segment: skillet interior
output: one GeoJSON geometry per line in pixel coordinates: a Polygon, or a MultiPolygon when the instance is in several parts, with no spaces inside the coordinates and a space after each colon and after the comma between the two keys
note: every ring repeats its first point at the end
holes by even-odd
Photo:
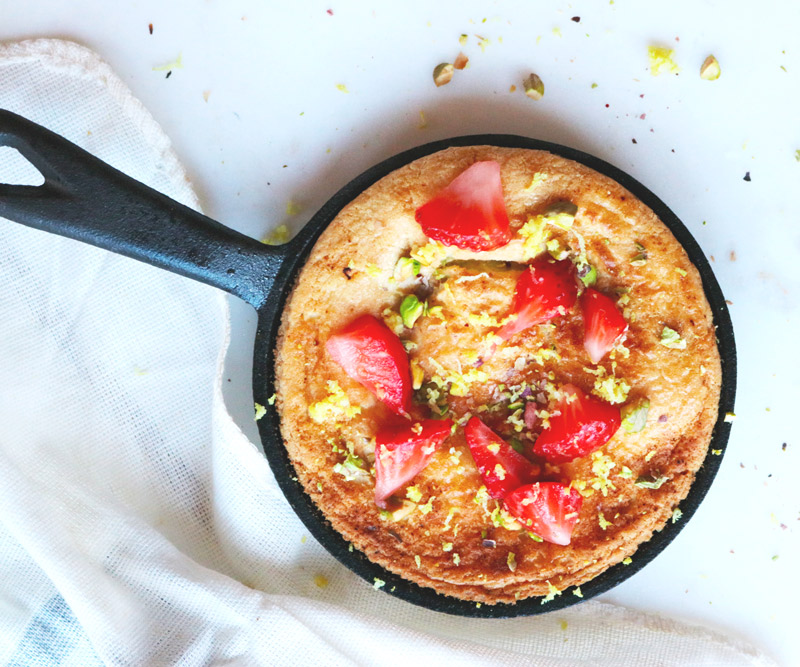
{"type": "MultiPolygon", "coordinates": [[[[666,526],[638,548],[636,561],[629,565],[616,565],[581,586],[585,600],[598,595],[633,575],[663,550],[676,536],[699,506],[720,466],[722,457],[711,455],[711,449],[724,450],[731,426],[723,420],[725,413],[733,410],[736,379],[736,353],[731,321],[724,298],[704,254],[687,229],[665,204],[636,180],[604,161],[571,148],[513,135],[473,135],[438,141],[415,148],[390,158],[357,177],[336,194],[288,245],[290,249],[275,287],[258,310],[259,320],[255,343],[253,389],[255,401],[266,406],[274,391],[274,351],[282,312],[298,274],[318,237],[344,206],[376,181],[398,168],[425,155],[453,146],[483,145],[544,150],[581,163],[615,180],[649,206],[680,242],[700,274],[717,330],[722,367],[722,380],[719,413],[708,454],[686,498],[681,504],[684,520],[666,526]]],[[[412,603],[441,612],[472,617],[507,617],[538,614],[566,607],[582,600],[573,596],[559,596],[544,607],[536,597],[513,604],[481,605],[443,595],[405,580],[370,561],[357,550],[349,551],[350,544],[333,529],[296,479],[293,466],[283,445],[277,409],[270,408],[258,424],[265,454],[282,490],[293,509],[318,541],[342,563],[371,584],[377,578],[387,582],[382,590],[412,603]]]]}

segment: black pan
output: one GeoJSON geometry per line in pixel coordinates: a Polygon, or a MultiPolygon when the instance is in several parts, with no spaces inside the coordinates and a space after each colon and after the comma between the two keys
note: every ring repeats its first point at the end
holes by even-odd
{"type": "MultiPolygon", "coordinates": [[[[333,196],[294,239],[282,246],[269,246],[238,233],[128,177],[57,134],[8,111],[0,110],[0,146],[14,147],[39,170],[46,180],[41,186],[0,185],[0,217],[95,245],[225,290],[252,305],[258,312],[253,368],[253,400],[266,406],[274,391],[274,352],[282,310],[297,276],[319,235],[346,204],[382,177],[416,159],[451,146],[484,145],[545,150],[583,164],[619,182],[653,210],[678,239],[701,274],[704,289],[713,312],[722,360],[722,387],[719,416],[708,455],[682,505],[683,519],[666,527],[640,546],[631,565],[616,565],[582,586],[583,599],[592,598],[626,579],[647,564],[671,542],[693,514],[706,493],[723,459],[710,453],[711,449],[724,450],[731,426],[722,417],[733,409],[736,379],[736,355],[731,321],[721,290],[700,247],[677,217],[651,192],[628,175],[600,159],[560,145],[512,135],[473,135],[433,142],[396,155],[361,174],[333,196]]],[[[276,409],[270,408],[258,423],[263,449],[278,483],[293,509],[316,539],[344,565],[371,584],[377,578],[386,582],[382,590],[411,603],[450,614],[477,617],[507,617],[536,614],[571,606],[582,599],[567,593],[543,606],[536,597],[513,604],[481,605],[452,598],[409,582],[371,562],[331,527],[297,480],[283,443],[276,409]]]]}

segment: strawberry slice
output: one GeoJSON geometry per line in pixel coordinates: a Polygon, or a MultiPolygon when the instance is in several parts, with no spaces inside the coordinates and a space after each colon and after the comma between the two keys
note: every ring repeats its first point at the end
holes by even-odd
{"type": "Polygon", "coordinates": [[[477,251],[491,250],[507,244],[510,239],[509,221],[504,202],[499,163],[495,161],[482,161],[473,164],[458,176],[431,200],[416,210],[415,217],[426,236],[444,244],[477,251]]]}
{"type": "Polygon", "coordinates": [[[407,415],[411,408],[412,385],[407,354],[399,338],[381,321],[367,313],[355,319],[337,333],[329,337],[326,343],[326,350],[351,378],[363,385],[394,412],[401,415],[407,415]]]}
{"type": "Polygon", "coordinates": [[[556,406],[561,414],[549,417],[550,427],[542,431],[534,445],[534,453],[553,463],[565,463],[586,455],[598,449],[607,443],[620,427],[621,421],[619,408],[586,394],[573,385],[568,384],[560,387],[561,397],[556,406]]]}
{"type": "Polygon", "coordinates": [[[529,327],[546,322],[555,317],[563,314],[574,305],[577,297],[577,289],[574,265],[569,260],[553,261],[548,256],[543,256],[531,263],[528,270],[523,272],[518,280],[512,305],[512,311],[517,317],[496,331],[497,335],[505,340],[529,327]]]}
{"type": "Polygon", "coordinates": [[[584,346],[593,364],[597,364],[613,347],[618,339],[628,328],[628,324],[612,300],[600,292],[592,288],[587,288],[581,296],[580,303],[583,315],[585,329],[584,346]]]}
{"type": "Polygon", "coordinates": [[[467,424],[464,432],[470,451],[489,494],[492,498],[501,499],[515,489],[536,479],[540,472],[540,468],[529,461],[496,434],[477,417],[472,417],[467,424]]]}
{"type": "Polygon", "coordinates": [[[382,508],[386,508],[386,499],[399,488],[407,484],[422,470],[427,466],[433,455],[450,434],[453,421],[429,419],[410,425],[406,424],[385,428],[376,435],[375,460],[375,503],[382,508]]]}
{"type": "Polygon", "coordinates": [[[507,510],[526,528],[548,542],[563,546],[569,544],[574,527],[578,519],[583,500],[579,492],[557,482],[539,482],[520,487],[506,497],[504,503],[507,510]]]}

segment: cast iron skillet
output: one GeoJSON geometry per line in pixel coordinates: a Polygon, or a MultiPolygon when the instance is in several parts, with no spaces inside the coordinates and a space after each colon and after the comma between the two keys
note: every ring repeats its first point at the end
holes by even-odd
{"type": "MultiPolygon", "coordinates": [[[[684,518],[668,525],[639,547],[631,565],[616,565],[582,586],[583,599],[594,597],[630,577],[666,547],[694,513],[712,481],[723,457],[709,454],[711,449],[724,450],[731,426],[722,417],[734,408],[736,354],[732,326],[722,292],[699,246],[682,223],[654,194],[628,175],[600,159],[563,146],[514,135],[473,135],[433,142],[396,155],[361,174],[332,197],[293,240],[282,246],[266,246],[174,201],[118,171],[58,135],[11,112],[0,110],[0,146],[14,147],[40,171],[46,182],[39,186],[0,185],[0,217],[98,246],[213,286],[245,300],[258,311],[258,327],[254,349],[253,400],[266,406],[274,390],[274,352],[282,310],[297,276],[319,235],[346,204],[382,177],[416,159],[451,146],[488,145],[546,150],[584,164],[619,182],[653,210],[678,239],[701,274],[705,292],[713,312],[722,360],[722,388],[719,414],[708,455],[686,499],[680,505],[684,518]]],[[[270,408],[258,424],[265,453],[276,479],[291,506],[312,534],[341,563],[372,584],[377,578],[386,582],[382,590],[416,605],[451,614],[476,617],[507,617],[536,614],[566,607],[581,601],[568,591],[544,606],[536,597],[515,604],[479,605],[443,595],[409,582],[371,562],[333,529],[300,485],[282,442],[277,411],[270,408]]]]}

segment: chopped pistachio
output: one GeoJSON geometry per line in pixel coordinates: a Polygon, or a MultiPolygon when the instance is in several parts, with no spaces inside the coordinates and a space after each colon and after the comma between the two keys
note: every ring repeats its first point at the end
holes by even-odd
{"type": "Polygon", "coordinates": [[[527,534],[533,541],[538,542],[542,542],[545,540],[539,536],[532,532],[528,531],[527,534]]]}
{"type": "Polygon", "coordinates": [[[672,349],[679,349],[681,350],[686,348],[687,343],[685,339],[681,338],[680,334],[669,327],[664,326],[661,333],[659,343],[665,347],[672,349]]]}
{"type": "Polygon", "coordinates": [[[670,478],[666,476],[662,476],[658,478],[652,478],[648,479],[643,477],[639,477],[635,482],[635,485],[641,488],[654,489],[652,490],[659,489],[670,478]]]}
{"type": "Polygon", "coordinates": [[[731,412],[726,412],[725,416],[724,417],[724,422],[729,423],[731,423],[735,421],[737,417],[735,413],[731,412]]]}
{"type": "Polygon", "coordinates": [[[515,572],[517,568],[515,553],[509,551],[507,558],[507,563],[508,567],[511,572],[515,572]]]}
{"type": "Polygon", "coordinates": [[[423,305],[415,295],[409,293],[403,300],[400,306],[400,313],[404,326],[411,329],[422,314],[424,309],[423,305]]]}
{"type": "Polygon", "coordinates": [[[444,542],[446,543],[442,543],[442,550],[446,552],[448,552],[452,551],[453,545],[453,543],[449,542],[444,542]]]}
{"type": "Polygon", "coordinates": [[[795,151],[795,157],[796,161],[800,162],[800,149],[799,149],[795,151]]]}
{"type": "Polygon", "coordinates": [[[421,263],[417,260],[410,257],[400,257],[397,262],[394,269],[393,276],[396,280],[402,281],[416,276],[420,273],[421,267],[421,263]]]}
{"type": "Polygon", "coordinates": [[[433,71],[433,79],[436,86],[439,87],[450,82],[453,76],[454,70],[453,64],[449,63],[442,63],[437,65],[433,71]]]}
{"type": "Polygon", "coordinates": [[[542,80],[536,73],[532,73],[524,79],[523,86],[526,96],[534,100],[540,100],[544,94],[544,85],[542,80]]]}
{"type": "Polygon", "coordinates": [[[421,501],[422,497],[422,493],[417,486],[409,486],[406,490],[406,497],[413,502],[417,503],[421,501]]]}
{"type": "Polygon", "coordinates": [[[597,279],[597,272],[595,267],[587,263],[582,263],[577,266],[577,272],[578,276],[585,287],[590,287],[596,283],[597,279]]]}
{"type": "Polygon", "coordinates": [[[262,405],[256,402],[254,405],[255,409],[255,413],[254,420],[258,421],[266,415],[266,408],[262,405]]]}
{"type": "Polygon", "coordinates": [[[648,52],[651,76],[657,76],[663,73],[678,74],[679,68],[672,58],[674,51],[664,47],[649,46],[648,52]]]}
{"type": "Polygon", "coordinates": [[[602,530],[606,530],[608,526],[614,525],[612,523],[606,520],[603,513],[602,512],[598,512],[598,522],[602,530]]]}
{"type": "Polygon", "coordinates": [[[421,566],[421,559],[419,555],[414,555],[414,558],[417,568],[420,568],[421,566]]]}
{"type": "Polygon", "coordinates": [[[712,449],[711,451],[712,455],[720,456],[722,454],[722,450],[720,449],[712,449]]]}
{"type": "Polygon", "coordinates": [[[336,463],[333,467],[334,472],[343,476],[347,482],[366,478],[368,474],[364,468],[363,461],[352,452],[348,452],[344,462],[336,463]]]}
{"type": "Polygon", "coordinates": [[[675,267],[675,272],[679,274],[680,276],[685,277],[687,276],[687,271],[679,267],[675,267]]]}
{"type": "Polygon", "coordinates": [[[459,37],[459,44],[462,46],[466,45],[468,39],[468,35],[466,34],[461,34],[459,37]]]}
{"type": "Polygon", "coordinates": [[[646,426],[650,403],[647,398],[624,405],[621,410],[622,425],[625,430],[631,433],[641,432],[646,426]]]}
{"type": "Polygon", "coordinates": [[[625,565],[628,565],[632,563],[632,559],[631,557],[627,557],[621,562],[625,565]]]}
{"type": "Polygon", "coordinates": [[[274,405],[277,397],[277,393],[273,393],[267,400],[267,402],[270,406],[274,405]]]}
{"type": "Polygon", "coordinates": [[[573,589],[573,595],[574,595],[580,598],[584,598],[581,590],[579,586],[573,589]]]}
{"type": "Polygon", "coordinates": [[[637,242],[636,245],[637,253],[630,261],[631,266],[642,266],[647,263],[648,255],[646,248],[641,244],[637,242]]]}
{"type": "Polygon", "coordinates": [[[720,78],[721,70],[718,62],[714,55],[709,55],[702,64],[700,70],[700,77],[704,80],[712,81],[720,78]]]}
{"type": "Polygon", "coordinates": [[[374,578],[373,588],[377,590],[385,586],[385,581],[380,579],[376,577],[377,578],[374,578]]]}
{"type": "Polygon", "coordinates": [[[623,465],[620,472],[617,474],[624,479],[629,479],[633,477],[633,471],[629,468],[628,467],[623,465]]]}
{"type": "Polygon", "coordinates": [[[683,514],[681,510],[679,508],[675,508],[672,513],[671,522],[675,523],[679,520],[680,520],[683,514]]]}
{"type": "Polygon", "coordinates": [[[460,557],[458,553],[454,553],[453,556],[453,561],[456,566],[459,566],[460,564],[460,557]]]}

